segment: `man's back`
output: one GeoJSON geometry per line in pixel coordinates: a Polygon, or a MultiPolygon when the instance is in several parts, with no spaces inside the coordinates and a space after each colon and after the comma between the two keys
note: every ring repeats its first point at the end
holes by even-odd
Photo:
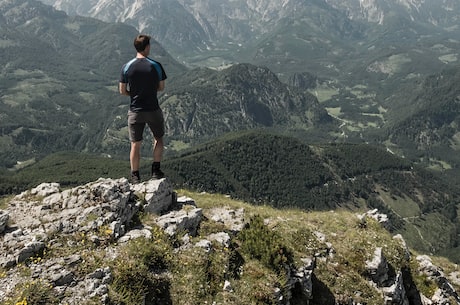
{"type": "Polygon", "coordinates": [[[161,64],[149,58],[135,58],[129,62],[123,67],[122,74],[122,78],[123,82],[128,83],[131,100],[130,106],[130,110],[135,112],[148,111],[154,111],[158,109],[159,105],[157,97],[157,91],[159,82],[165,78],[165,74],[161,64]]]}

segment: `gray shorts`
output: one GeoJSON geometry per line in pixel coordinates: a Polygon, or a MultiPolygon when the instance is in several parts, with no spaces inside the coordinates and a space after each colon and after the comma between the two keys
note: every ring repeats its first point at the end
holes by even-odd
{"type": "Polygon", "coordinates": [[[151,112],[136,112],[128,111],[128,120],[129,138],[131,142],[137,142],[143,140],[143,134],[146,123],[148,125],[152,133],[155,138],[160,138],[164,136],[165,130],[163,113],[161,109],[151,112]]]}

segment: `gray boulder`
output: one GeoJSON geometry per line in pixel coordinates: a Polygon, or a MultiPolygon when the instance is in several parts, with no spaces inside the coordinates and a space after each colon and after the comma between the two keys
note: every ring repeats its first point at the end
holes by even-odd
{"type": "Polygon", "coordinates": [[[175,195],[173,191],[172,186],[168,179],[164,178],[162,179],[152,179],[148,181],[137,184],[132,185],[132,189],[136,195],[144,200],[144,210],[149,213],[160,214],[170,210],[174,203],[175,195]]]}

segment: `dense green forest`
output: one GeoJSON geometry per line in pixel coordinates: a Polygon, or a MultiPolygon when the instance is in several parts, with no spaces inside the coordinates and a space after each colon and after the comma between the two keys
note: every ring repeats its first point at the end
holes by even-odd
{"type": "MultiPolygon", "coordinates": [[[[381,184],[396,194],[407,193],[416,201],[420,201],[416,196],[411,196],[415,187],[426,198],[437,199],[425,202],[426,209],[439,208],[436,203],[445,200],[453,200],[459,193],[454,184],[443,179],[439,174],[419,168],[407,160],[399,157],[381,148],[365,144],[308,144],[295,138],[278,135],[262,131],[250,131],[243,133],[232,133],[184,152],[179,155],[166,155],[163,166],[169,178],[175,186],[210,192],[229,194],[234,197],[258,203],[268,203],[277,207],[298,206],[307,209],[328,209],[359,198],[369,198],[376,183],[381,184]]],[[[59,152],[48,156],[31,165],[15,171],[5,170],[1,175],[0,194],[16,193],[44,182],[58,182],[63,186],[72,186],[88,182],[101,177],[129,177],[129,163],[126,156],[125,160],[98,155],[83,154],[75,152],[59,152]]],[[[144,179],[149,172],[150,161],[146,158],[141,165],[144,179]]]]}
{"type": "Polygon", "coordinates": [[[7,170],[0,172],[0,195],[15,194],[34,187],[43,182],[56,182],[60,183],[61,187],[71,187],[87,183],[96,180],[100,177],[114,178],[125,177],[129,177],[129,160],[124,161],[96,155],[77,153],[79,152],[60,152],[49,155],[35,163],[31,165],[15,171],[7,170]]]}

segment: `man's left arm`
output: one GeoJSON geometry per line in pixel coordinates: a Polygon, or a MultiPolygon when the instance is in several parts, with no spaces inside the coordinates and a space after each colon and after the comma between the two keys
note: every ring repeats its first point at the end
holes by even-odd
{"type": "Polygon", "coordinates": [[[130,92],[127,89],[127,83],[120,82],[119,85],[119,92],[121,95],[130,96],[130,92]]]}

